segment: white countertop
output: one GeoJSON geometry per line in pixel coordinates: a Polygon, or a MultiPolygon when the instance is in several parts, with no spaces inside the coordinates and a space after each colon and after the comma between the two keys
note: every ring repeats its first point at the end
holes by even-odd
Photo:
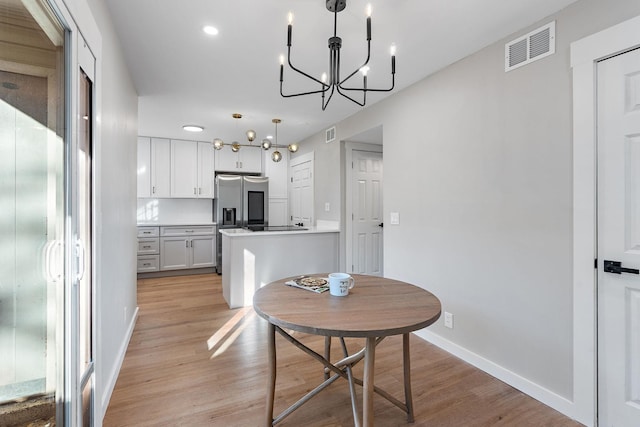
{"type": "Polygon", "coordinates": [[[230,237],[253,237],[269,235],[295,235],[306,234],[329,233],[338,233],[340,230],[334,227],[314,226],[304,226],[305,230],[275,231],[251,231],[243,228],[225,229],[218,230],[222,235],[230,237]]]}

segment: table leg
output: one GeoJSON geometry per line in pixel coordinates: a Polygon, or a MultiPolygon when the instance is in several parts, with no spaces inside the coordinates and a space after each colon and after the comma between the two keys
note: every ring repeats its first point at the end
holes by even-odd
{"type": "Polygon", "coordinates": [[[410,361],[410,334],[406,332],[403,336],[403,354],[404,376],[404,380],[405,402],[407,409],[407,421],[413,424],[414,420],[411,386],[410,361]]]}
{"type": "MultiPolygon", "coordinates": [[[[325,336],[324,356],[326,360],[330,361],[331,343],[331,339],[333,339],[329,336],[325,336]]],[[[330,375],[329,369],[325,368],[324,371],[325,372],[324,376],[325,380],[329,379],[330,375]]]]}
{"type": "Polygon", "coordinates": [[[373,403],[374,381],[375,346],[376,342],[376,337],[367,337],[366,339],[364,368],[363,389],[363,426],[368,427],[373,427],[373,403]]]}
{"type": "Polygon", "coordinates": [[[273,424],[273,415],[275,391],[276,375],[276,358],[275,335],[275,326],[269,322],[268,327],[268,375],[266,411],[265,425],[271,427],[273,424]]]}

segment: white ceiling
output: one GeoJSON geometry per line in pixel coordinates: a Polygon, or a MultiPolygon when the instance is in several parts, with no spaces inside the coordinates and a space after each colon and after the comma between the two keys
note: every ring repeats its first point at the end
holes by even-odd
{"type": "MultiPolygon", "coordinates": [[[[105,0],[109,8],[140,98],[139,131],[141,135],[204,140],[220,137],[226,142],[238,141],[245,144],[244,131],[251,128],[257,132],[259,141],[273,132],[272,118],[282,118],[277,133],[281,144],[299,141],[344,119],[362,108],[336,95],[323,113],[319,95],[285,99],[279,95],[279,56],[286,53],[287,12],[294,12],[292,51],[292,61],[298,68],[317,77],[327,70],[328,56],[327,40],[333,32],[333,15],[327,11],[323,0],[162,0],[105,0]],[[206,130],[198,135],[181,130],[183,124],[201,124],[206,130]],[[220,34],[212,38],[201,31],[205,24],[219,28],[220,34]],[[230,115],[237,112],[245,116],[235,121],[230,115]]],[[[338,36],[343,38],[342,77],[363,63],[366,52],[365,7],[372,2],[372,56],[368,87],[387,87],[390,82],[389,45],[397,44],[396,89],[390,93],[368,95],[368,106],[420,80],[430,74],[565,7],[575,0],[349,0],[345,11],[338,14],[338,36]]],[[[285,68],[284,92],[318,89],[285,68]]],[[[359,76],[353,80],[354,85],[362,83],[359,76]]]]}

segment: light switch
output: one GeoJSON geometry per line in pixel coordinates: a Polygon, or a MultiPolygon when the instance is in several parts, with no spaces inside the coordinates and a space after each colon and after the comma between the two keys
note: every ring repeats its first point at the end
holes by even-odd
{"type": "Polygon", "coordinates": [[[330,211],[330,204],[331,203],[327,202],[325,204],[325,211],[328,212],[330,211]]]}
{"type": "Polygon", "coordinates": [[[391,212],[390,215],[390,223],[393,225],[399,225],[399,213],[397,212],[391,212]]]}

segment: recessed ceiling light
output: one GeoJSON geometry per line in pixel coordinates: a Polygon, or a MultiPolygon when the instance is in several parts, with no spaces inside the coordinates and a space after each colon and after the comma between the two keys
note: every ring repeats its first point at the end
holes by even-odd
{"type": "Polygon", "coordinates": [[[273,136],[271,135],[267,135],[266,138],[271,140],[272,138],[273,140],[273,136]]]}
{"type": "Polygon", "coordinates": [[[219,33],[218,29],[212,26],[206,26],[202,28],[204,32],[209,35],[216,35],[219,33]]]}
{"type": "Polygon", "coordinates": [[[204,127],[197,125],[184,125],[183,128],[185,131],[194,132],[202,132],[204,129],[204,127]]]}

